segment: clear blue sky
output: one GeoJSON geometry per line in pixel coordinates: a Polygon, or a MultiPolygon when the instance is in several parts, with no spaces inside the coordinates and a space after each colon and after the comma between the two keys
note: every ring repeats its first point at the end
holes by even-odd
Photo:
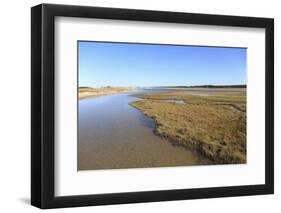
{"type": "Polygon", "coordinates": [[[189,46],[161,45],[137,44],[118,43],[96,42],[90,42],[78,41],[78,57],[79,86],[101,87],[102,86],[179,86],[204,85],[208,84],[217,85],[223,85],[246,84],[246,55],[247,49],[243,48],[227,48],[211,47],[189,46]]]}

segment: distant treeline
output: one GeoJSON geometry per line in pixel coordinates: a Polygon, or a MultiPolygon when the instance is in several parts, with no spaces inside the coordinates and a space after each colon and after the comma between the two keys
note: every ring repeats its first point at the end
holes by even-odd
{"type": "MultiPolygon", "coordinates": [[[[79,89],[93,89],[93,87],[84,86],[80,86],[79,89]]],[[[110,86],[103,86],[105,87],[100,87],[103,88],[113,88],[110,86]]]]}
{"type": "MultiPolygon", "coordinates": [[[[248,86],[244,85],[199,85],[195,86],[161,86],[158,88],[245,88],[248,86]]],[[[80,86],[79,89],[92,89],[92,87],[82,86],[80,86]]],[[[109,86],[105,86],[107,87],[101,87],[104,88],[112,88],[109,86]]]]}
{"type": "Polygon", "coordinates": [[[245,88],[248,86],[244,85],[200,85],[196,86],[167,86],[170,88],[245,88]]]}

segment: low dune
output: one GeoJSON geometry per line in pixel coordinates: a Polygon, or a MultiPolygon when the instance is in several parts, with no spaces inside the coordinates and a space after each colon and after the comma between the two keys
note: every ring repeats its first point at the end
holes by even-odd
{"type": "Polygon", "coordinates": [[[134,87],[104,87],[98,88],[84,87],[80,87],[79,90],[79,99],[81,99],[89,97],[105,95],[120,93],[123,93],[135,90],[138,88],[134,87]]]}

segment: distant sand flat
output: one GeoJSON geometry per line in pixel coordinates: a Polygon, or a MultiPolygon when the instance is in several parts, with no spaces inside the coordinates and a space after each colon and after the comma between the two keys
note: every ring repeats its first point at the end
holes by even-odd
{"type": "Polygon", "coordinates": [[[104,88],[79,88],[79,99],[87,98],[88,97],[97,96],[113,94],[129,92],[135,90],[136,90],[136,88],[126,87],[108,87],[104,88]]]}

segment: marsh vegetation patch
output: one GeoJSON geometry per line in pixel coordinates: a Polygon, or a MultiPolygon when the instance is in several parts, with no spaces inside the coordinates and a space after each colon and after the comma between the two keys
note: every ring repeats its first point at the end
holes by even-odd
{"type": "Polygon", "coordinates": [[[169,92],[165,93],[139,94],[135,96],[144,99],[130,103],[130,105],[138,109],[148,116],[154,119],[156,124],[154,132],[160,136],[168,138],[175,143],[192,149],[212,160],[215,164],[232,163],[246,163],[246,92],[241,92],[238,94],[232,94],[220,93],[209,96],[195,96],[191,93],[181,92],[169,92]],[[187,104],[178,104],[169,100],[180,101],[187,104]]]}

